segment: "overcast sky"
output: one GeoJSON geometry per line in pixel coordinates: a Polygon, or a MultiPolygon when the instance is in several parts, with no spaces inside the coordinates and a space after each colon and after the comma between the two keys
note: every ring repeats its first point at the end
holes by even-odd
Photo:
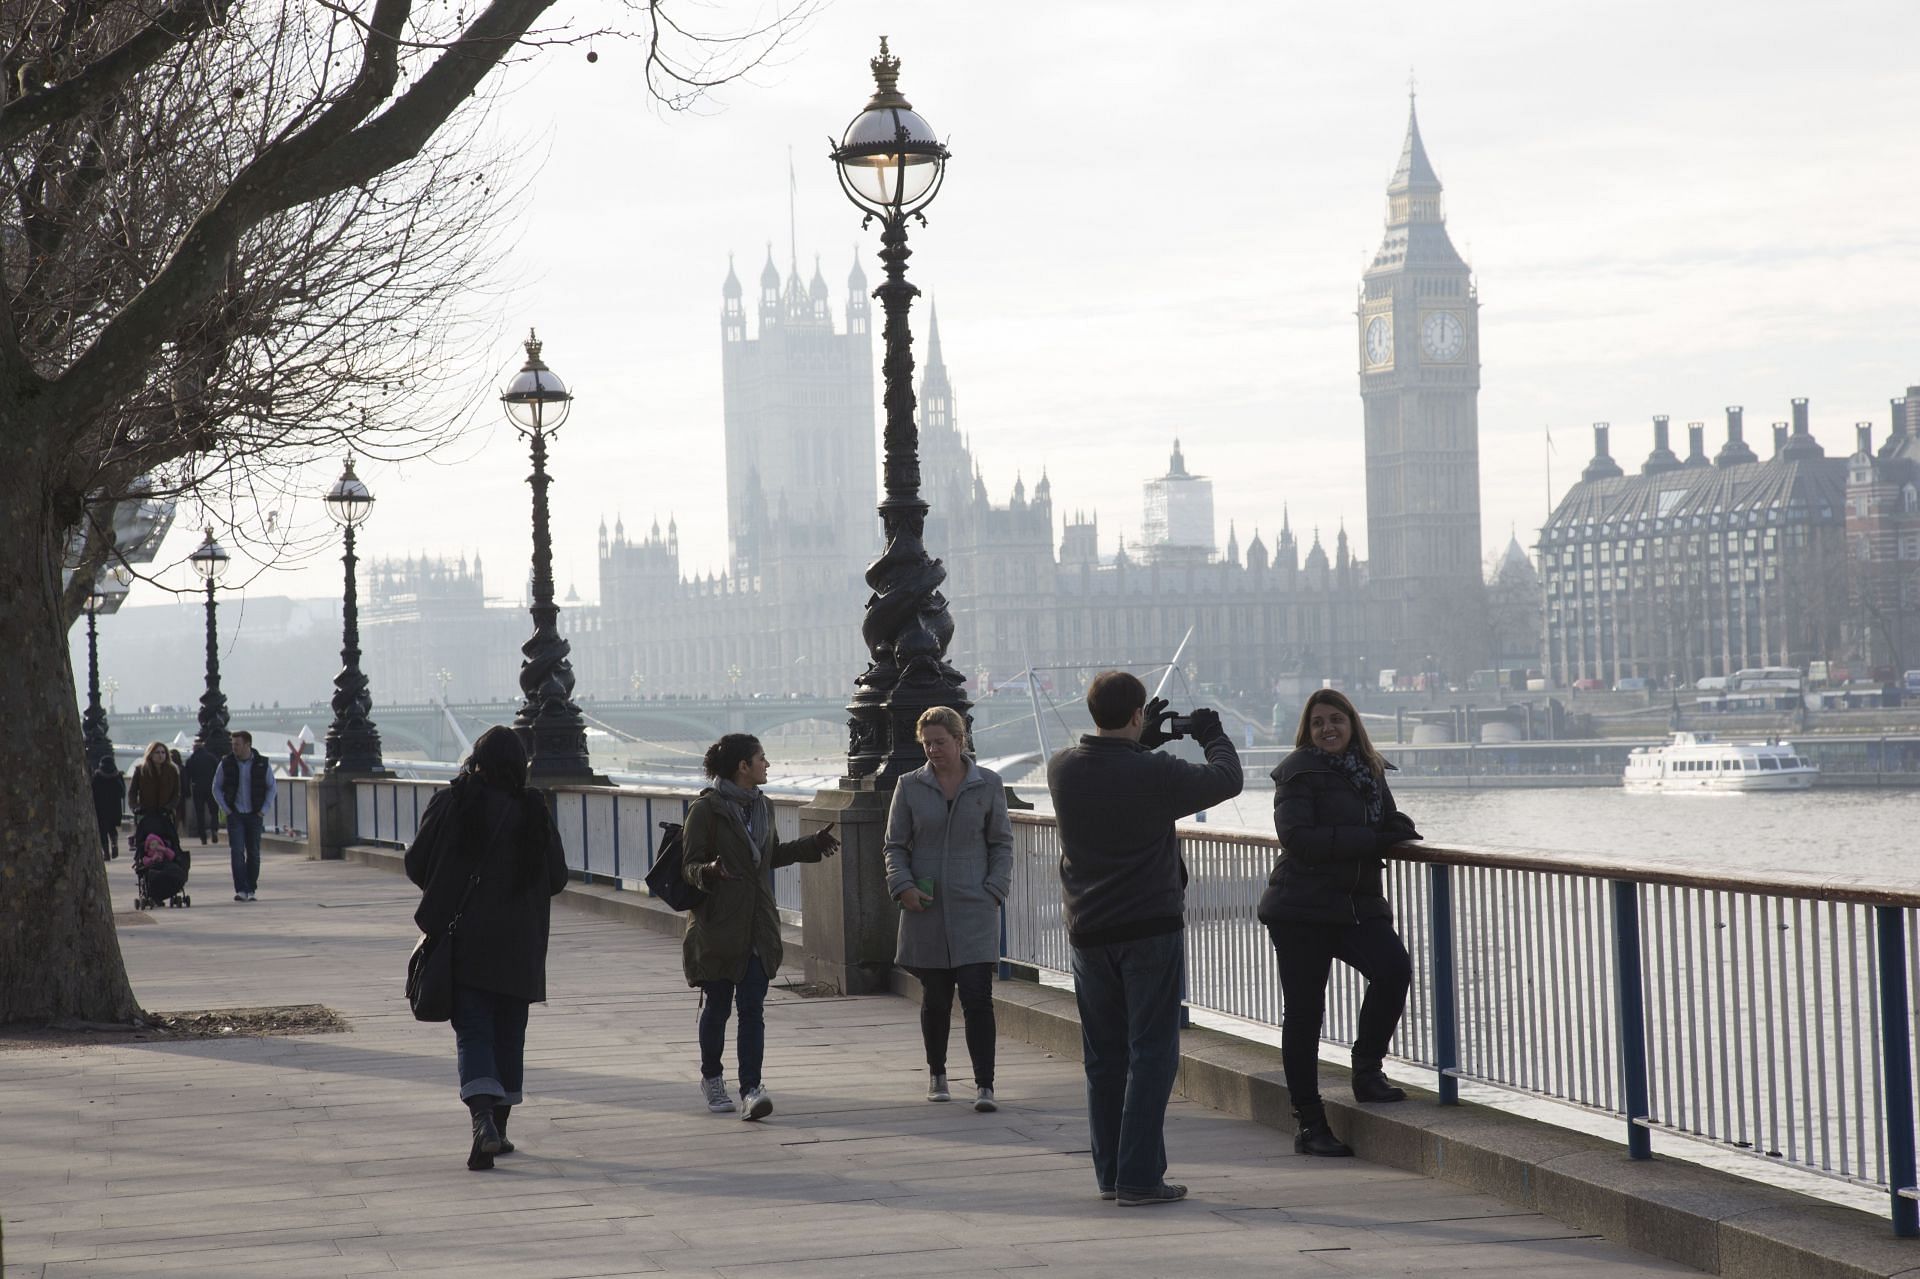
{"type": "MultiPolygon", "coordinates": [[[[1409,68],[1454,241],[1475,268],[1482,307],[1480,425],[1484,542],[1489,555],[1538,524],[1548,499],[1543,427],[1553,426],[1556,496],[1591,455],[1590,423],[1612,421],[1615,457],[1636,467],[1650,445],[1650,415],[1706,421],[1716,448],[1725,404],[1743,403],[1756,448],[1796,394],[1811,397],[1815,432],[1831,453],[1849,449],[1856,418],[1887,426],[1887,399],[1919,379],[1920,121],[1920,7],[1910,3],[1320,3],[920,3],[837,0],[748,84],[729,86],[703,115],[667,115],[644,97],[637,47],[548,50],[517,71],[499,107],[532,185],[510,266],[518,287],[497,303],[496,387],[517,368],[529,324],[578,400],[552,451],[556,578],[596,599],[595,526],[623,514],[630,534],[677,514],[686,570],[720,569],[726,545],[718,311],[730,251],[750,296],[770,242],[788,265],[788,148],[798,177],[797,240],[803,273],[819,254],[840,315],[855,251],[877,282],[876,237],[839,193],[824,151],[872,90],[867,61],[885,32],[904,63],[900,87],[954,149],[946,186],[913,239],[912,280],[937,299],[958,409],[996,501],[1048,469],[1058,514],[1099,508],[1103,554],[1139,533],[1142,479],[1161,471],[1177,434],[1191,469],[1214,477],[1218,533],[1273,533],[1284,501],[1303,540],[1342,521],[1364,555],[1366,518],[1353,306],[1360,275],[1383,233],[1384,193],[1405,133],[1409,68]]],[[[472,435],[437,462],[362,469],[380,499],[362,554],[483,553],[492,594],[517,596],[530,550],[525,447],[487,404],[472,435]]],[[[337,559],[258,576],[258,594],[337,595],[337,559]]],[[[582,24],[631,22],[622,9],[563,4],[555,12],[582,24]]],[[[190,550],[195,513],[183,510],[166,555],[190,550]]],[[[751,7],[715,0],[718,18],[753,19],[751,7]]],[[[318,522],[313,502],[280,518],[318,522]]]]}

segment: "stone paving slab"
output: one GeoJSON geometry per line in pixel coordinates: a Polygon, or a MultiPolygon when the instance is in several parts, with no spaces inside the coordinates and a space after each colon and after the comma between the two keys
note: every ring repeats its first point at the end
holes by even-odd
{"type": "Polygon", "coordinates": [[[916,1009],[900,998],[804,999],[777,985],[769,1002],[767,1080],[778,1109],[764,1124],[707,1114],[698,1100],[694,994],[684,986],[674,940],[581,911],[555,909],[549,1004],[534,1011],[529,1030],[528,1104],[515,1112],[511,1133],[522,1150],[483,1174],[464,1169],[468,1125],[457,1095],[450,1030],[413,1022],[399,992],[416,894],[399,876],[357,864],[268,855],[259,902],[228,902],[217,865],[202,869],[195,908],[158,912],[120,935],[141,1001],[159,1011],[324,1002],[350,1019],[347,1034],[0,1051],[0,1217],[5,1279],[167,1275],[285,1279],[392,1274],[578,1279],[594,1276],[1232,1276],[1553,1275],[1557,1278],[1697,1274],[1446,1183],[1364,1162],[1304,1160],[1276,1132],[1176,1098],[1168,1114],[1172,1175],[1193,1187],[1189,1202],[1133,1211],[1096,1199],[1087,1153],[1079,1063],[1003,1039],[996,1115],[925,1103],[916,1009]]]}

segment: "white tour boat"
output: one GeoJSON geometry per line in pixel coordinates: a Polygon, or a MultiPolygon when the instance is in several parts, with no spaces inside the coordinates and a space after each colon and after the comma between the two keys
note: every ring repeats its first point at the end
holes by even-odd
{"type": "Polygon", "coordinates": [[[1718,793],[1801,790],[1811,787],[1819,772],[1816,765],[1797,754],[1792,744],[1776,742],[1719,742],[1709,733],[1677,732],[1666,746],[1634,748],[1623,774],[1623,788],[1629,792],[1718,793]]]}

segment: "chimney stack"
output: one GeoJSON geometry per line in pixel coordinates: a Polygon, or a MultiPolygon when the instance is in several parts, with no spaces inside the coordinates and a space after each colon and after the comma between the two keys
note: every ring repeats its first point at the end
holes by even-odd
{"type": "Polygon", "coordinates": [[[1784,444],[1776,447],[1776,455],[1793,462],[1817,460],[1825,456],[1824,450],[1811,434],[1810,429],[1808,400],[1803,396],[1792,399],[1793,424],[1791,434],[1784,444]]]}
{"type": "Polygon", "coordinates": [[[1871,441],[1872,423],[1867,421],[1856,422],[1856,455],[1871,455],[1871,441]]]}
{"type": "Polygon", "coordinates": [[[1643,466],[1641,474],[1650,475],[1678,468],[1681,462],[1671,451],[1669,439],[1669,416],[1657,415],[1653,418],[1654,436],[1654,447],[1643,466]]]}
{"type": "Polygon", "coordinates": [[[1920,393],[1920,388],[1910,388],[1910,394],[1905,397],[1894,398],[1891,402],[1891,437],[1897,439],[1907,434],[1910,424],[1908,410],[1909,406],[1920,406],[1920,393]]]}
{"type": "Polygon", "coordinates": [[[1784,453],[1789,433],[1789,423],[1782,421],[1777,421],[1772,424],[1773,428],[1773,455],[1776,459],[1784,453]]]}
{"type": "Polygon", "coordinates": [[[1809,403],[1807,397],[1797,397],[1792,400],[1792,409],[1793,421],[1792,430],[1794,435],[1805,435],[1810,433],[1809,410],[1809,403]]]}
{"type": "Polygon", "coordinates": [[[1715,465],[1724,467],[1742,463],[1758,462],[1757,455],[1745,444],[1743,436],[1743,406],[1732,405],[1726,407],[1727,429],[1727,441],[1714,459],[1715,465]]]}
{"type": "Polygon", "coordinates": [[[1690,466],[1704,466],[1710,464],[1704,452],[1704,422],[1692,422],[1688,424],[1689,440],[1689,453],[1684,464],[1690,466]]]}
{"type": "Polygon", "coordinates": [[[1622,475],[1621,467],[1610,457],[1608,439],[1610,426],[1607,422],[1600,422],[1593,425],[1595,455],[1581,475],[1583,481],[1618,477],[1622,475]]]}

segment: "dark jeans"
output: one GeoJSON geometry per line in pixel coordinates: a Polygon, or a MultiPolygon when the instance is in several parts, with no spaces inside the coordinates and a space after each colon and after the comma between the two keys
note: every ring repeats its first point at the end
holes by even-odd
{"type": "Polygon", "coordinates": [[[714,1078],[724,1074],[723,1055],[727,1023],[736,1004],[738,1011],[737,1049],[740,1091],[744,1093],[760,1086],[765,1044],[764,1003],[770,980],[758,954],[751,955],[743,981],[711,981],[702,983],[703,1001],[698,1026],[702,1078],[714,1078]]]}
{"type": "Polygon", "coordinates": [[[1072,968],[1082,1029],[1084,1066],[1087,1079],[1091,1153],[1098,1187],[1126,1192],[1151,1192],[1162,1185],[1167,1164],[1163,1132],[1165,1112],[1178,1069],[1180,994],[1184,971],[1184,933],[1177,932],[1140,940],[1072,950],[1072,968]]]}
{"type": "Polygon", "coordinates": [[[261,813],[228,812],[228,835],[234,884],[236,893],[256,892],[260,868],[260,852],[263,827],[263,818],[261,813]]]}
{"type": "Polygon", "coordinates": [[[204,844],[212,842],[219,829],[219,811],[211,791],[203,793],[195,792],[192,797],[191,806],[194,834],[204,844]]]}
{"type": "Polygon", "coordinates": [[[121,823],[119,817],[109,818],[103,815],[96,815],[99,833],[105,859],[113,859],[116,855],[121,823]]]}
{"type": "Polygon", "coordinates": [[[1276,952],[1283,997],[1282,1054],[1287,1085],[1295,1107],[1318,1102],[1318,1052],[1325,996],[1332,961],[1338,959],[1358,971],[1367,983],[1359,1014],[1352,1058],[1355,1070],[1378,1070],[1404,1009],[1411,977],[1411,961],[1389,918],[1379,917],[1352,924],[1320,925],[1291,923],[1269,924],[1268,930],[1276,952]]]}
{"type": "Polygon", "coordinates": [[[986,962],[947,968],[911,968],[924,989],[920,1020],[930,1074],[945,1075],[954,995],[957,988],[963,1012],[965,1039],[977,1087],[992,1088],[994,1080],[996,1032],[992,998],[994,963],[986,962]]]}
{"type": "Polygon", "coordinates": [[[526,1000],[455,984],[451,1022],[455,1034],[461,1100],[485,1096],[503,1098],[500,1104],[517,1105],[522,1101],[525,1036],[530,1004],[526,1000]]]}

